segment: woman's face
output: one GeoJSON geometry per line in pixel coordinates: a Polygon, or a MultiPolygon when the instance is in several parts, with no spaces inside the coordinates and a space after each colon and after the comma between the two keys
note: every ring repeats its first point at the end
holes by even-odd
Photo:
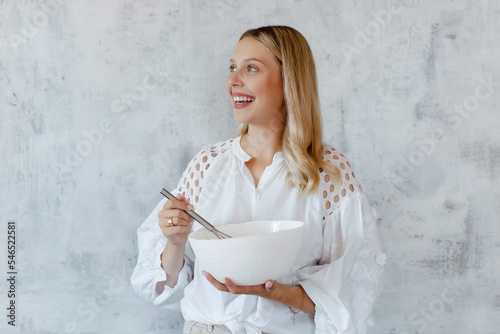
{"type": "Polygon", "coordinates": [[[262,127],[269,127],[275,124],[282,124],[284,106],[283,87],[281,72],[281,67],[278,60],[270,50],[262,43],[251,37],[244,37],[236,46],[232,57],[230,61],[230,72],[226,86],[232,102],[235,120],[239,123],[262,127]]]}

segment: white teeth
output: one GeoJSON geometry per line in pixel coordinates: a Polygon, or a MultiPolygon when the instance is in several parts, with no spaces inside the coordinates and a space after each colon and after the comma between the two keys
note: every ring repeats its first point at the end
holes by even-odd
{"type": "Polygon", "coordinates": [[[254,100],[256,98],[251,97],[241,96],[233,96],[233,100],[236,102],[250,102],[254,100]]]}

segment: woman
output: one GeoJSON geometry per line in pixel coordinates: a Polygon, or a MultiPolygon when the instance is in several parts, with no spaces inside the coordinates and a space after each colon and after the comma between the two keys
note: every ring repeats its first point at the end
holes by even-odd
{"type": "Polygon", "coordinates": [[[366,333],[374,301],[379,290],[385,256],[381,251],[376,228],[376,214],[369,204],[345,156],[332,147],[323,144],[315,68],[311,51],[304,37],[292,27],[271,26],[249,30],[242,35],[231,58],[227,89],[232,102],[235,120],[241,124],[239,136],[202,149],[187,166],[176,190],[177,200],[162,200],[139,229],[139,258],[131,280],[137,293],[168,309],[181,309],[185,320],[184,333],[366,333]],[[228,278],[223,282],[217,281],[197,263],[186,239],[194,221],[185,213],[186,209],[195,210],[212,223],[221,224],[263,219],[287,219],[305,221],[305,241],[294,267],[294,274],[256,286],[237,286],[228,278]]]}

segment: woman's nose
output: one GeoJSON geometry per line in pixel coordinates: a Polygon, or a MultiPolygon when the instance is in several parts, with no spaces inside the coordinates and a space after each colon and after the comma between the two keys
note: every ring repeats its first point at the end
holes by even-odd
{"type": "Polygon", "coordinates": [[[241,79],[240,74],[237,70],[233,72],[232,72],[228,78],[228,82],[230,86],[242,86],[243,84],[242,80],[241,79]]]}

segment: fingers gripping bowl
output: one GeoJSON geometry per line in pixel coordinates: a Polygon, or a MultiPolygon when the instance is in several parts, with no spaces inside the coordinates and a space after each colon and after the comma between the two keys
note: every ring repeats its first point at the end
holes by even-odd
{"type": "Polygon", "coordinates": [[[232,239],[219,239],[205,228],[200,229],[190,234],[189,241],[195,255],[205,270],[214,276],[218,281],[223,282],[225,277],[231,278],[236,285],[254,285],[261,284],[270,279],[276,280],[288,272],[295,261],[302,246],[304,223],[299,221],[279,220],[271,221],[254,221],[218,226],[219,230],[232,236],[232,239]]]}

